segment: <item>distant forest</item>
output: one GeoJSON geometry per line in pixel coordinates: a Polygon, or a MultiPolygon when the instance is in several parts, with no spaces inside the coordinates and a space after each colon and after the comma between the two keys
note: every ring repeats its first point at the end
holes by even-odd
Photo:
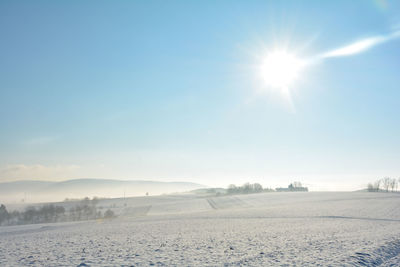
{"type": "Polygon", "coordinates": [[[90,199],[86,197],[75,205],[66,210],[64,206],[49,204],[44,205],[38,208],[31,206],[27,207],[24,212],[15,211],[9,212],[4,204],[0,205],[0,225],[19,225],[26,224],[49,223],[55,222],[78,221],[107,218],[111,218],[115,216],[114,212],[109,209],[103,213],[97,209],[98,199],[96,198],[90,199]]]}
{"type": "Polygon", "coordinates": [[[303,186],[301,182],[296,181],[296,182],[291,183],[287,188],[276,188],[276,191],[281,192],[308,192],[308,188],[303,186]]]}

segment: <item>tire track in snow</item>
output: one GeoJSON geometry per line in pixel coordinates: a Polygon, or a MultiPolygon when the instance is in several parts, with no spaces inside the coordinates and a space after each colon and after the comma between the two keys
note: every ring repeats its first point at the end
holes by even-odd
{"type": "Polygon", "coordinates": [[[209,198],[207,198],[207,201],[211,208],[215,210],[217,209],[216,205],[214,201],[215,200],[213,200],[209,198]]]}

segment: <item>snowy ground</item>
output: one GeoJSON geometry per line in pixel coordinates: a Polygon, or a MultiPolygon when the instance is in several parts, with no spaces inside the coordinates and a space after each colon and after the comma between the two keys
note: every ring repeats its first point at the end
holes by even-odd
{"type": "Polygon", "coordinates": [[[118,201],[112,205],[121,216],[112,220],[20,226],[0,227],[0,266],[36,265],[41,266],[76,266],[82,264],[97,266],[146,266],[150,265],[163,266],[235,266],[239,265],[258,266],[308,266],[313,265],[348,266],[400,266],[400,194],[372,193],[272,193],[208,198],[189,195],[139,198],[118,201]]]}

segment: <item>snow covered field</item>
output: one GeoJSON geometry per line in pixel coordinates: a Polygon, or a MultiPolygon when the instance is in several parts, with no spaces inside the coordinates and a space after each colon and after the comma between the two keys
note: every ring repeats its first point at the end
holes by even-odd
{"type": "Polygon", "coordinates": [[[115,200],[113,206],[120,217],[112,220],[18,226],[0,227],[0,266],[32,265],[37,266],[75,266],[80,265],[103,266],[146,266],[150,265],[163,266],[235,266],[239,265],[258,266],[301,266],[320,265],[341,266],[345,265],[386,266],[400,266],[400,194],[382,193],[351,192],[353,193],[270,193],[206,198],[193,195],[185,195],[133,198],[126,200],[115,200]]]}

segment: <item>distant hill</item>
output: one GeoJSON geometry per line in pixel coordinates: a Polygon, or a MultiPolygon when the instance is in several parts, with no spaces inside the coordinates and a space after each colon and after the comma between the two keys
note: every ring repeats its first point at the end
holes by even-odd
{"type": "Polygon", "coordinates": [[[67,198],[76,198],[91,197],[95,196],[100,197],[117,197],[144,196],[147,192],[150,195],[156,195],[180,192],[185,192],[201,188],[205,188],[206,186],[194,183],[186,182],[161,182],[155,181],[133,180],[128,181],[107,179],[76,179],[58,182],[40,181],[29,181],[31,180],[21,181],[0,183],[0,203],[21,203],[22,201],[29,202],[46,202],[61,201],[67,198]]]}

